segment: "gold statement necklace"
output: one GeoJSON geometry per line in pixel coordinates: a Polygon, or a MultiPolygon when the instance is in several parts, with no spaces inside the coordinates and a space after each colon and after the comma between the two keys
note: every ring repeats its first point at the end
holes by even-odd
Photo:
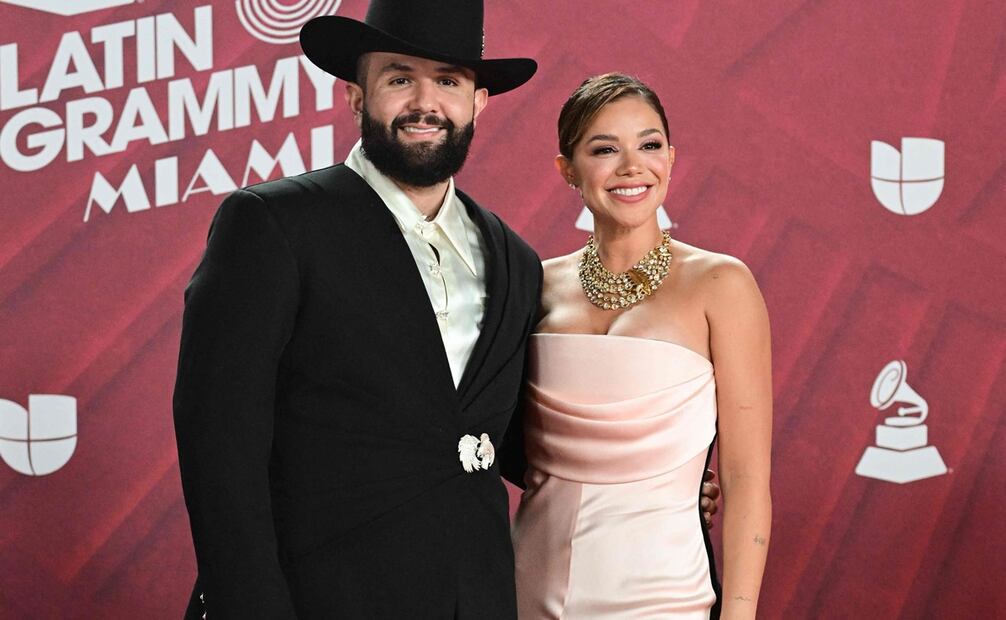
{"type": "Polygon", "coordinates": [[[667,274],[672,257],[670,250],[670,235],[663,231],[661,244],[647,253],[642,259],[626,272],[615,274],[608,270],[602,263],[598,255],[597,244],[593,236],[589,236],[578,270],[580,282],[584,292],[589,301],[596,306],[605,310],[612,310],[628,308],[644,300],[656,291],[667,274]]]}

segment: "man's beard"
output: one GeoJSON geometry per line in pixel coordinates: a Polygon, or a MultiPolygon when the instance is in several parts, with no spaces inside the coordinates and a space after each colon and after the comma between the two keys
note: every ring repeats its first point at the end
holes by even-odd
{"type": "Polygon", "coordinates": [[[400,116],[392,121],[390,129],[385,127],[363,110],[361,127],[362,147],[365,155],[381,173],[403,184],[416,187],[429,187],[447,180],[461,169],[466,159],[474,133],[474,121],[459,129],[449,119],[415,113],[400,116]],[[398,139],[398,132],[402,125],[419,123],[443,128],[446,135],[441,143],[427,143],[405,144],[398,139]]]}

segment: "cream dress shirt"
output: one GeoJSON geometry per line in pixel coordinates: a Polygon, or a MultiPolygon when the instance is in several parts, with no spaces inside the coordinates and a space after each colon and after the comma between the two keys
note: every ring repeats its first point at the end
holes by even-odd
{"type": "Polygon", "coordinates": [[[427,291],[440,331],[455,386],[459,384],[480,332],[485,310],[486,289],[485,280],[485,264],[480,232],[455,192],[454,179],[450,179],[444,201],[434,219],[428,221],[401,189],[374,167],[363,153],[362,144],[358,141],[345,161],[346,166],[358,174],[381,198],[394,217],[408,245],[427,291]]]}

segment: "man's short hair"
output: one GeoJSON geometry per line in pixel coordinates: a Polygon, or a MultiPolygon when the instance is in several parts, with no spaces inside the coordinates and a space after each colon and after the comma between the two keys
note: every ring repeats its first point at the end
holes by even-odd
{"type": "Polygon", "coordinates": [[[365,91],[366,87],[369,53],[364,53],[358,57],[356,65],[356,84],[360,86],[361,89],[365,91]]]}

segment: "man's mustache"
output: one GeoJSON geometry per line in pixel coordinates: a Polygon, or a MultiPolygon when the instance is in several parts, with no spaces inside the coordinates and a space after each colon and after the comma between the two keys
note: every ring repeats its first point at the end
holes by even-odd
{"type": "Polygon", "coordinates": [[[396,117],[392,122],[391,127],[393,132],[397,131],[407,124],[422,124],[445,129],[449,132],[453,131],[455,127],[454,123],[446,118],[442,118],[432,114],[423,115],[417,112],[396,117]]]}

